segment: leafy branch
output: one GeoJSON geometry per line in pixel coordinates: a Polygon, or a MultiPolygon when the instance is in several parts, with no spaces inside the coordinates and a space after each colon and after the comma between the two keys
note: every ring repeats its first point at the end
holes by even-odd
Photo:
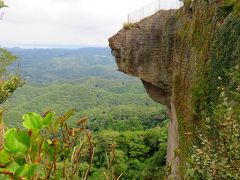
{"type": "Polygon", "coordinates": [[[67,112],[63,115],[55,118],[55,112],[49,111],[42,116],[32,112],[23,115],[23,126],[26,128],[22,130],[18,130],[14,128],[9,130],[5,134],[5,140],[4,147],[0,152],[0,173],[9,177],[10,179],[19,178],[31,179],[34,177],[38,179],[51,179],[68,178],[72,179],[80,176],[79,168],[83,162],[88,163],[85,173],[82,171],[82,176],[84,180],[88,178],[92,165],[94,153],[92,142],[92,137],[90,131],[86,128],[86,124],[81,124],[76,128],[71,127],[67,122],[74,113],[73,109],[67,112]]]}

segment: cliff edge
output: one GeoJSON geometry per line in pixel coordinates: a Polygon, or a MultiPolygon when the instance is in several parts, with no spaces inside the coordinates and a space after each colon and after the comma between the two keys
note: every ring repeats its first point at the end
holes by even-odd
{"type": "Polygon", "coordinates": [[[130,75],[135,76],[140,78],[149,96],[155,101],[167,106],[171,120],[169,124],[168,143],[167,161],[172,163],[175,172],[178,161],[174,156],[174,150],[178,148],[179,137],[178,136],[178,128],[175,109],[173,101],[173,85],[174,59],[174,53],[176,21],[176,10],[171,10],[169,11],[160,11],[152,16],[143,20],[138,23],[134,24],[130,30],[123,29],[116,34],[116,35],[109,39],[110,47],[112,48],[112,52],[116,59],[118,70],[130,75]]]}
{"type": "MultiPolygon", "coordinates": [[[[237,89],[239,81],[232,83],[233,77],[229,77],[230,71],[240,72],[234,67],[238,67],[240,60],[240,18],[239,14],[240,10],[240,6],[238,1],[216,0],[200,0],[196,1],[186,1],[183,8],[176,10],[162,10],[153,15],[134,24],[130,28],[121,30],[108,41],[118,66],[118,70],[130,75],[135,76],[140,78],[148,94],[153,100],[162,104],[167,107],[170,119],[168,134],[168,143],[167,162],[170,168],[170,177],[176,180],[191,174],[187,167],[190,163],[192,170],[196,168],[196,160],[193,152],[201,152],[205,146],[201,144],[203,140],[202,135],[213,144],[210,149],[216,148],[216,144],[210,139],[219,138],[220,130],[216,130],[220,124],[229,120],[226,119],[217,120],[220,105],[222,104],[222,93],[228,94],[233,85],[237,89]]],[[[229,101],[234,99],[236,107],[239,107],[239,99],[234,96],[226,95],[229,101]]],[[[204,169],[203,174],[211,173],[214,169],[209,164],[209,168],[204,169]]],[[[236,168],[231,167],[229,171],[237,174],[236,168]]],[[[206,149],[205,152],[210,154],[210,150],[206,149]]],[[[237,115],[239,112],[234,111],[233,114],[237,115]]],[[[198,176],[202,176],[200,170],[198,176]]]]}

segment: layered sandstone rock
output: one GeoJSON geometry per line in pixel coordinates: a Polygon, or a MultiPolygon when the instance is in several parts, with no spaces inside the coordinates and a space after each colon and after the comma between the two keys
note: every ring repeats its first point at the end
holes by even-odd
{"type": "MultiPolygon", "coordinates": [[[[221,94],[222,90],[228,91],[228,99],[239,107],[237,91],[233,94],[233,86],[238,89],[237,84],[228,76],[234,71],[238,72],[240,58],[240,5],[239,1],[232,1],[232,4],[225,0],[199,0],[197,1],[186,1],[183,8],[178,10],[160,11],[149,18],[145,18],[128,29],[122,29],[115,35],[109,39],[109,43],[116,60],[119,70],[127,74],[138,77],[141,79],[146,90],[150,97],[157,102],[163,104],[168,108],[170,120],[169,124],[168,139],[167,161],[171,167],[171,175],[170,179],[185,179],[194,148],[201,148],[199,135],[204,134],[211,142],[215,136],[217,139],[220,129],[215,125],[227,119],[216,119],[215,114],[222,103],[221,94]]],[[[213,153],[212,149],[219,150],[215,147],[216,142],[208,144],[211,148],[206,154],[210,156],[213,153]]],[[[204,177],[204,172],[211,172],[216,170],[210,165],[203,170],[201,176],[204,177]]],[[[240,117],[237,110],[233,117],[238,118],[240,117]]],[[[233,172],[235,167],[228,167],[229,172],[233,172]]],[[[199,168],[199,162],[195,162],[195,167],[199,168]]],[[[237,162],[237,158],[232,160],[237,162]]]]}
{"type": "Polygon", "coordinates": [[[171,11],[161,11],[152,16],[148,18],[144,19],[138,23],[134,24],[134,27],[129,30],[121,29],[116,35],[109,39],[110,46],[112,49],[112,54],[115,56],[118,67],[118,70],[130,75],[140,77],[138,78],[142,79],[146,87],[148,87],[157,88],[161,95],[154,94],[154,90],[149,89],[150,96],[152,96],[154,100],[168,106],[170,105],[170,98],[172,90],[172,80],[174,47],[175,19],[175,11],[173,10],[171,11]]]}
{"type": "Polygon", "coordinates": [[[175,39],[176,27],[176,11],[172,10],[166,11],[162,10],[152,16],[134,24],[134,25],[130,30],[124,29],[120,30],[117,34],[110,38],[109,41],[113,56],[115,56],[118,67],[118,70],[130,75],[135,76],[140,78],[149,96],[155,101],[165,105],[168,109],[170,119],[168,135],[168,143],[167,162],[171,165],[172,175],[176,177],[178,173],[178,167],[179,159],[174,153],[178,148],[179,140],[177,119],[175,109],[173,86],[174,76],[173,72],[174,72],[175,39]]]}

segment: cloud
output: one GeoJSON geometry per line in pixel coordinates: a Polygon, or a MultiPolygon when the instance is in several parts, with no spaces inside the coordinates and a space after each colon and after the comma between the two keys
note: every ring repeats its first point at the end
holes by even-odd
{"type": "Polygon", "coordinates": [[[0,21],[0,35],[1,43],[7,45],[12,44],[16,45],[21,44],[42,44],[47,45],[56,44],[96,46],[107,46],[108,44],[107,39],[118,31],[127,18],[127,13],[152,1],[149,0],[16,0],[4,0],[10,6],[5,11],[4,19],[0,21]]]}

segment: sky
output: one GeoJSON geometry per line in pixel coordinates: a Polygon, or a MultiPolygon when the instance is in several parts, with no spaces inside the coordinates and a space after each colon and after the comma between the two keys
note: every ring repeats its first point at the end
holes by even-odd
{"type": "Polygon", "coordinates": [[[5,3],[10,7],[0,10],[0,14],[4,12],[3,18],[0,22],[0,45],[6,47],[55,47],[104,47],[108,46],[108,38],[118,32],[122,27],[123,23],[127,21],[127,14],[153,1],[154,0],[5,0],[5,3]]]}

